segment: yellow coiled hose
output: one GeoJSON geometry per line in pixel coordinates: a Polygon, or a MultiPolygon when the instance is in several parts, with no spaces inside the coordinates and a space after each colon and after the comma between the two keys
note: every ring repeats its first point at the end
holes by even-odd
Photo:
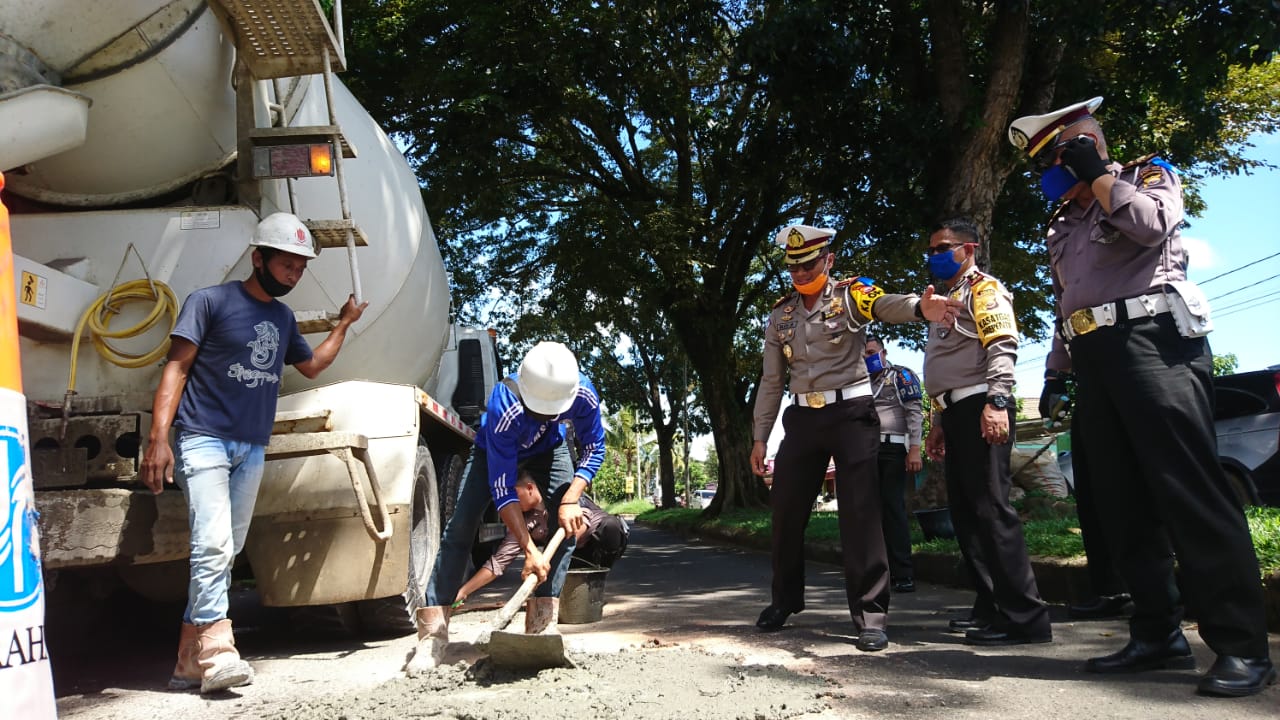
{"type": "Polygon", "coordinates": [[[163,282],[146,279],[137,279],[115,286],[92,303],[82,315],[78,323],[72,345],[68,395],[73,394],[76,382],[77,358],[80,341],[86,327],[90,330],[93,342],[99,354],[114,365],[125,368],[141,368],[155,363],[167,355],[170,343],[169,337],[176,324],[179,306],[173,291],[163,282]],[[134,337],[148,331],[168,316],[168,329],[162,342],[146,353],[136,354],[123,351],[111,346],[108,340],[134,337]],[[127,303],[152,302],[152,308],[145,318],[128,328],[113,331],[109,323],[127,303]]]}

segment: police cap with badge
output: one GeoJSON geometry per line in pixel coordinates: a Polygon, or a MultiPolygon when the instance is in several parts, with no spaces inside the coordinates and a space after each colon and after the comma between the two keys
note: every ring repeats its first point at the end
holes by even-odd
{"type": "Polygon", "coordinates": [[[1026,152],[1040,176],[1041,190],[1052,200],[1057,200],[1079,181],[1067,168],[1054,164],[1057,155],[1054,151],[1072,139],[1071,135],[1063,137],[1071,126],[1090,118],[1104,100],[1099,96],[1084,101],[1078,102],[1042,115],[1029,115],[1018,118],[1011,123],[1008,129],[1008,140],[1020,150],[1026,152]]]}
{"type": "Polygon", "coordinates": [[[806,225],[790,225],[779,231],[775,237],[775,243],[785,250],[784,263],[788,265],[802,264],[819,257],[823,248],[829,247],[836,230],[828,228],[819,228],[806,225]]]}

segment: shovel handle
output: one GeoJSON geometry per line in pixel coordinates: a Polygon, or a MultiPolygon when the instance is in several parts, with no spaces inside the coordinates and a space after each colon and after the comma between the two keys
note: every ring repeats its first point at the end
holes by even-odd
{"type": "MultiPolygon", "coordinates": [[[[523,581],[520,587],[512,597],[502,608],[492,622],[492,628],[496,630],[504,630],[521,606],[539,583],[536,574],[529,574],[523,581]]],[[[565,536],[565,532],[562,526],[556,532],[542,552],[547,556],[553,555],[565,536]]]]}

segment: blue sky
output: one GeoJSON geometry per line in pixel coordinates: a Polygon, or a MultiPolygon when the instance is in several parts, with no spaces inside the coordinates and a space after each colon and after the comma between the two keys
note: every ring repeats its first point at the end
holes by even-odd
{"type": "MultiPolygon", "coordinates": [[[[1201,284],[1211,303],[1215,328],[1208,338],[1215,355],[1236,354],[1239,371],[1260,370],[1280,363],[1280,335],[1276,315],[1280,308],[1280,255],[1262,260],[1280,252],[1280,170],[1264,170],[1251,175],[1209,179],[1201,192],[1208,207],[1202,217],[1189,219],[1191,226],[1182,233],[1190,255],[1189,278],[1201,284]]],[[[1042,387],[1044,360],[1049,348],[1047,342],[1022,346],[1016,372],[1017,396],[1038,398],[1042,387]]],[[[1246,155],[1280,166],[1280,135],[1254,137],[1254,147],[1246,155]]],[[[919,370],[923,367],[923,354],[890,342],[887,354],[892,362],[919,370]]]]}

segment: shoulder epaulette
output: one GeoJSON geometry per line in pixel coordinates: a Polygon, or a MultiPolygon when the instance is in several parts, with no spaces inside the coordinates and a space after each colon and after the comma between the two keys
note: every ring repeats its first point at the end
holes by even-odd
{"type": "Polygon", "coordinates": [[[774,303],[771,309],[775,309],[785,303],[791,296],[790,294],[783,296],[774,303]]]}
{"type": "Polygon", "coordinates": [[[1146,164],[1156,158],[1156,153],[1151,153],[1136,159],[1130,162],[1123,164],[1123,169],[1129,169],[1141,165],[1146,164]]]}
{"type": "Polygon", "coordinates": [[[1048,221],[1045,227],[1051,227],[1061,214],[1066,211],[1071,204],[1071,201],[1064,201],[1056,208],[1050,216],[1048,221]]]}
{"type": "Polygon", "coordinates": [[[875,284],[873,279],[865,276],[856,276],[858,277],[849,278],[840,281],[835,284],[838,289],[842,289],[850,286],[854,284],[859,284],[871,286],[875,284]]]}

